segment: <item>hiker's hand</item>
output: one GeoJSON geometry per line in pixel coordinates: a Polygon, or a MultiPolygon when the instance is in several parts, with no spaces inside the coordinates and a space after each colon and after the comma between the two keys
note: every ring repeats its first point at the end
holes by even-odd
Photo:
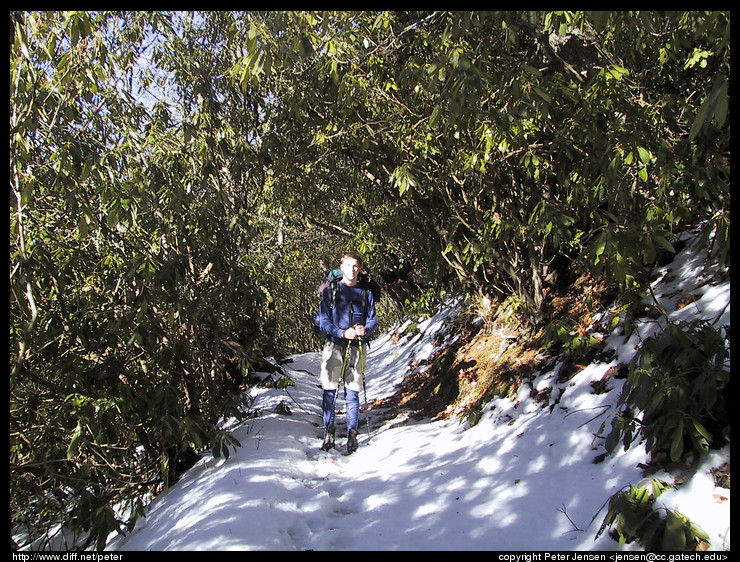
{"type": "Polygon", "coordinates": [[[351,327],[345,330],[344,335],[345,339],[353,340],[366,335],[366,333],[364,325],[357,324],[357,325],[351,327]]]}

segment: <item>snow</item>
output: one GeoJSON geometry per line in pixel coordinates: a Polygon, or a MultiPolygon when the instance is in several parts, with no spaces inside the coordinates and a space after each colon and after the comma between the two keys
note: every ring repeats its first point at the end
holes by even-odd
{"type": "MultiPolygon", "coordinates": [[[[293,550],[412,550],[581,551],[620,550],[606,532],[596,539],[610,496],[631,484],[637,485],[645,476],[640,466],[649,457],[639,443],[594,463],[603,450],[603,440],[595,437],[601,423],[613,413],[622,382],[611,378],[609,393],[594,394],[590,385],[617,364],[629,362],[641,340],[657,332],[661,323],[648,318],[626,339],[619,328],[607,338],[611,361],[592,363],[565,383],[557,383],[558,364],[532,381],[535,388],[552,387],[552,399],[561,396],[554,410],[533,401],[527,387],[515,399],[496,399],[488,404],[475,427],[460,420],[415,420],[403,417],[381,422],[372,408],[369,412],[369,431],[362,411],[359,449],[351,456],[343,455],[345,441],[343,410],[338,415],[338,450],[321,452],[319,353],[292,356],[282,367],[295,384],[286,391],[254,387],[249,392],[262,415],[243,423],[231,422],[230,430],[242,445],[226,459],[204,454],[176,485],[154,500],[148,513],[127,537],[114,537],[107,549],[124,551],[293,550]],[[284,400],[293,415],[277,414],[274,409],[284,400]]],[[[676,321],[699,317],[721,325],[729,325],[729,276],[704,275],[699,267],[704,255],[687,249],[657,275],[653,293],[676,321]],[[699,298],[676,311],[677,295],[689,293],[699,298]]],[[[730,490],[715,487],[710,469],[730,461],[729,445],[707,455],[676,489],[665,492],[658,500],[662,507],[679,510],[709,535],[712,550],[730,550],[730,490]]],[[[397,341],[390,332],[372,341],[367,362],[367,402],[392,395],[411,368],[410,363],[430,357],[436,348],[433,342],[459,308],[453,303],[397,341]]],[[[676,475],[655,474],[673,484],[676,475]]],[[[412,325],[408,323],[395,329],[397,335],[412,325]]],[[[641,550],[632,543],[623,550],[641,550]]]]}

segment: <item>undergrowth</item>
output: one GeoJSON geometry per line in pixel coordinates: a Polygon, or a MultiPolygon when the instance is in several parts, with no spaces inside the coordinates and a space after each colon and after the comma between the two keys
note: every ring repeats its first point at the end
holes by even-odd
{"type": "Polygon", "coordinates": [[[706,533],[677,511],[665,508],[655,508],[656,499],[667,489],[673,487],[665,482],[654,478],[649,478],[642,481],[637,486],[631,485],[625,490],[621,490],[611,497],[608,503],[608,510],[596,536],[599,537],[607,528],[611,527],[610,536],[622,546],[628,543],[636,542],[647,551],[689,551],[706,550],[709,539],[706,533]]]}

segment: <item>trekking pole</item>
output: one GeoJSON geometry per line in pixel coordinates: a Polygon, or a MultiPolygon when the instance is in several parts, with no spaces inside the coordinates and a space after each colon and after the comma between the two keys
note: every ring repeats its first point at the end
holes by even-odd
{"type": "Polygon", "coordinates": [[[366,424],[366,428],[368,436],[368,440],[370,439],[369,418],[367,398],[366,390],[365,375],[365,362],[366,350],[363,344],[365,344],[360,337],[359,344],[360,362],[361,366],[362,380],[363,391],[365,412],[366,424]]]}
{"type": "MultiPolygon", "coordinates": [[[[325,425],[324,445],[323,443],[322,448],[323,450],[327,451],[334,446],[334,435],[332,434],[331,441],[327,441],[327,436],[330,428],[334,431],[336,422],[336,406],[339,388],[343,383],[344,375],[348,361],[348,347],[344,354],[341,373],[339,380],[337,382],[337,387],[333,392],[331,403],[331,412],[329,420],[324,422],[331,425],[325,425]]],[[[322,403],[322,409],[324,407],[322,403]]]]}
{"type": "Polygon", "coordinates": [[[342,368],[338,383],[337,388],[335,392],[332,407],[332,411],[335,412],[337,398],[339,391],[340,386],[344,385],[344,377],[346,370],[347,365],[349,361],[349,357],[350,347],[349,342],[347,342],[343,359],[342,368]]]}
{"type": "Polygon", "coordinates": [[[340,381],[343,381],[347,366],[349,358],[351,344],[350,344],[349,340],[346,340],[344,357],[343,360],[342,368],[340,376],[340,381]]]}

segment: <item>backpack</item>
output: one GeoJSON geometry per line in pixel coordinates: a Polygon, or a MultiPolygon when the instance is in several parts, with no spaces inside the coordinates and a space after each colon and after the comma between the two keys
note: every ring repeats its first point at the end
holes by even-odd
{"type": "MultiPolygon", "coordinates": [[[[338,284],[341,280],[343,276],[342,272],[340,268],[336,268],[331,270],[324,281],[316,289],[320,299],[327,287],[331,287],[330,302],[330,313],[334,308],[336,299],[338,292],[338,284]]],[[[358,277],[358,284],[363,290],[363,300],[365,309],[367,309],[368,304],[368,291],[372,292],[376,304],[379,300],[381,295],[381,287],[367,272],[362,271],[358,277]]],[[[318,339],[322,342],[326,340],[327,334],[319,326],[320,318],[318,311],[314,318],[314,332],[318,339]]]]}

